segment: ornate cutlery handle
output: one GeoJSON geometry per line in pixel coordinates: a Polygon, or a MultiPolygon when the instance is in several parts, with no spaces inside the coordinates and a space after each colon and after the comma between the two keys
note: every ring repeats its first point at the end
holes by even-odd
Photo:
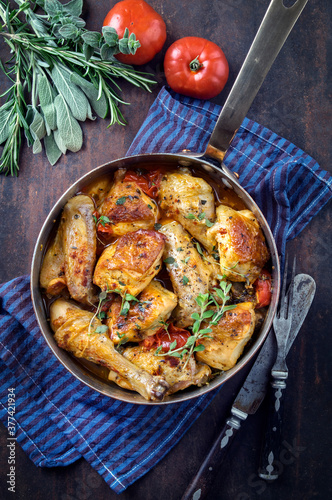
{"type": "Polygon", "coordinates": [[[213,481],[220,469],[220,466],[226,455],[229,447],[234,438],[236,432],[240,427],[242,422],[247,418],[247,414],[233,407],[231,411],[231,416],[228,420],[206,456],[200,468],[189,484],[181,500],[202,500],[207,494],[213,481]]]}
{"type": "Polygon", "coordinates": [[[273,461],[279,457],[280,449],[284,401],[284,391],[286,388],[286,380],[288,376],[288,371],[283,371],[281,372],[272,372],[273,379],[272,379],[269,392],[269,401],[266,431],[264,435],[262,450],[260,458],[259,476],[266,480],[272,481],[278,478],[279,472],[273,461]]]}

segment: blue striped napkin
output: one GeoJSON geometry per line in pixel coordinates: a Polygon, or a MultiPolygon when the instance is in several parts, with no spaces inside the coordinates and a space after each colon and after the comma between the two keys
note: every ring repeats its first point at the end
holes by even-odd
{"type": "MultiPolygon", "coordinates": [[[[22,276],[0,286],[1,307],[0,312],[0,367],[2,372],[0,391],[0,420],[8,427],[8,390],[14,387],[16,396],[15,435],[17,441],[35,464],[42,467],[65,466],[83,457],[95,468],[113,490],[119,493],[152,468],[179,440],[215,396],[215,391],[188,402],[165,406],[134,405],[110,399],[93,391],[74,378],[53,356],[42,336],[32,309],[28,276],[22,276]]],[[[280,252],[283,253],[286,241],[296,236],[332,196],[332,179],[327,172],[321,170],[315,161],[291,143],[251,120],[245,119],[234,140],[225,160],[226,165],[240,174],[240,180],[263,210],[273,231],[280,252]]],[[[163,88],[160,92],[127,154],[156,151],[176,152],[185,148],[203,152],[216,121],[220,108],[214,104],[176,95],[163,88]]]]}

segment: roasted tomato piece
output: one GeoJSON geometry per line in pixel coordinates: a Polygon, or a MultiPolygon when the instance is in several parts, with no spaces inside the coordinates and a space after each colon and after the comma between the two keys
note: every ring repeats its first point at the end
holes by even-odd
{"type": "Polygon", "coordinates": [[[256,295],[257,301],[256,308],[261,308],[269,305],[271,301],[272,290],[272,281],[271,274],[265,269],[263,269],[260,274],[259,278],[254,282],[254,286],[256,291],[256,295]]]}
{"type": "Polygon", "coordinates": [[[184,347],[190,335],[190,332],[184,329],[176,327],[172,322],[168,326],[168,333],[163,327],[154,335],[143,340],[140,344],[147,349],[155,349],[162,345],[162,351],[166,353],[169,351],[171,343],[177,341],[176,348],[184,347]]]}

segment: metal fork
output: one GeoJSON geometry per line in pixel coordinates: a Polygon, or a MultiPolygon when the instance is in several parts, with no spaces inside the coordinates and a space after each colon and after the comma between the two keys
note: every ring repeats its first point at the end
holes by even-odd
{"type": "Polygon", "coordinates": [[[277,478],[280,472],[280,468],[276,466],[275,460],[279,459],[283,410],[284,392],[286,388],[286,380],[288,376],[288,369],[286,364],[287,344],[292,323],[294,282],[296,263],[296,259],[294,257],[291,280],[288,292],[286,295],[288,264],[288,256],[286,256],[281,295],[279,303],[279,309],[273,321],[273,327],[277,343],[277,357],[271,371],[271,389],[269,401],[269,410],[264,444],[261,456],[261,464],[259,470],[259,476],[266,480],[273,480],[277,478]]]}

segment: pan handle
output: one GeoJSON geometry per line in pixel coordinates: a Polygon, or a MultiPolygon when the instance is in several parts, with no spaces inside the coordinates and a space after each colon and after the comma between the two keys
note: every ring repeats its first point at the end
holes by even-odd
{"type": "Polygon", "coordinates": [[[270,68],[306,4],[308,0],[296,0],[291,7],[286,7],[282,0],[272,0],[265,15],[248,53],[220,114],[204,155],[213,158],[221,163],[232,139],[247,113],[270,68]]]}

